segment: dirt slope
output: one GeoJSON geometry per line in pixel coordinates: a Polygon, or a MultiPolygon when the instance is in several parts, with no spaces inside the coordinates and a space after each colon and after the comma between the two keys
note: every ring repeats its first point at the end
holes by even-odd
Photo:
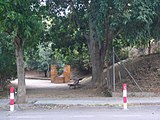
{"type": "MultiPolygon", "coordinates": [[[[130,70],[131,74],[138,84],[144,93],[145,92],[154,92],[158,94],[160,94],[160,54],[153,54],[151,55],[143,56],[136,58],[132,60],[131,60],[129,65],[127,65],[130,70]]],[[[140,92],[140,91],[133,80],[128,76],[123,77],[121,81],[117,82],[116,87],[116,91],[121,91],[122,89],[122,85],[123,83],[127,83],[128,87],[128,91],[133,92],[140,92]]]]}

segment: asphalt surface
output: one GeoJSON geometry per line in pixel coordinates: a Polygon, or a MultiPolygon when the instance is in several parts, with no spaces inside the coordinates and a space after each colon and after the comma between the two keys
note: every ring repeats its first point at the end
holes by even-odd
{"type": "MultiPolygon", "coordinates": [[[[90,106],[95,105],[99,106],[116,105],[123,105],[123,99],[119,97],[118,98],[114,97],[99,97],[95,98],[56,98],[58,99],[50,98],[32,98],[28,99],[28,104],[39,105],[73,105],[77,106],[75,105],[90,106]]],[[[133,97],[129,97],[128,100],[128,105],[160,105],[160,97],[153,97],[141,98],[133,97]]],[[[9,99],[0,99],[0,107],[3,106],[5,106],[9,104],[9,99]]]]}
{"type": "Polygon", "coordinates": [[[124,110],[120,108],[116,107],[90,107],[85,106],[81,107],[74,107],[62,109],[63,108],[54,109],[50,110],[46,109],[25,110],[11,112],[7,111],[1,111],[0,114],[0,120],[87,120],[85,119],[90,120],[160,120],[160,106],[133,106],[128,110],[124,110]]]}
{"type": "MultiPolygon", "coordinates": [[[[95,98],[71,98],[55,99],[36,99],[34,104],[50,104],[67,105],[103,105],[101,106],[106,105],[122,105],[123,103],[123,99],[119,97],[118,98],[114,97],[99,97],[95,98]]],[[[153,97],[141,98],[137,98],[131,97],[129,98],[128,99],[128,104],[131,105],[145,105],[149,104],[147,105],[156,104],[160,104],[160,97],[153,97]]],[[[29,99],[32,101],[34,101],[34,99],[29,99]]]]}

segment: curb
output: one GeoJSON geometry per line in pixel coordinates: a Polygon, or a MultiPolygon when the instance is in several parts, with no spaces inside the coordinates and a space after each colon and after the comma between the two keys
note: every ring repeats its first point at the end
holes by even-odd
{"type": "MultiPolygon", "coordinates": [[[[159,97],[155,94],[157,93],[151,92],[128,92],[127,95],[129,97],[159,97]]],[[[112,97],[122,97],[122,94],[124,93],[120,92],[112,92],[112,97]]]]}
{"type": "MultiPolygon", "coordinates": [[[[45,105],[43,106],[48,105],[49,107],[49,105],[53,106],[57,106],[55,105],[60,106],[123,106],[123,103],[119,104],[109,104],[105,103],[107,104],[33,104],[34,106],[38,106],[43,105],[41,106],[45,105]]],[[[160,105],[160,103],[128,103],[128,106],[142,106],[140,105],[145,106],[149,106],[156,105],[160,105]]]]}
{"type": "MultiPolygon", "coordinates": [[[[29,103],[27,104],[15,104],[15,111],[31,110],[40,109],[68,109],[72,107],[118,107],[123,109],[123,103],[121,104],[38,104],[32,103],[34,104],[29,103]]],[[[160,103],[128,103],[128,107],[135,106],[149,106],[156,105],[160,105],[160,103]]],[[[1,106],[0,105],[0,110],[10,111],[9,110],[9,104],[1,106]]]]}
{"type": "MultiPolygon", "coordinates": [[[[49,109],[62,108],[66,108],[74,106],[76,107],[83,106],[90,107],[94,106],[107,107],[123,107],[123,102],[122,98],[106,98],[93,98],[95,99],[87,98],[80,98],[68,99],[70,98],[62,99],[39,99],[35,98],[37,99],[32,98],[34,99],[29,99],[27,103],[25,104],[15,104],[15,110],[35,109],[40,108],[49,109]]],[[[128,104],[128,106],[149,106],[160,105],[160,98],[154,98],[150,97],[152,98],[139,98],[129,99],[128,104]]],[[[4,99],[0,101],[0,110],[9,110],[9,99],[4,99]]]]}

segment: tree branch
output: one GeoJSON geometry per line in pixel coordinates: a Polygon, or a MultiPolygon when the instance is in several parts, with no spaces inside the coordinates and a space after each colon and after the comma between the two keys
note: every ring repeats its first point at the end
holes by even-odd
{"type": "Polygon", "coordinates": [[[73,0],[69,1],[70,3],[70,5],[74,13],[76,13],[75,15],[75,19],[76,23],[80,29],[81,24],[80,26],[80,21],[78,15],[77,17],[77,10],[75,9],[73,0]]]}
{"type": "Polygon", "coordinates": [[[117,32],[118,33],[114,33],[116,34],[112,37],[115,38],[123,31],[123,28],[120,28],[117,32]]]}
{"type": "Polygon", "coordinates": [[[83,33],[83,34],[87,41],[88,44],[90,40],[89,34],[85,33],[83,33]]]}

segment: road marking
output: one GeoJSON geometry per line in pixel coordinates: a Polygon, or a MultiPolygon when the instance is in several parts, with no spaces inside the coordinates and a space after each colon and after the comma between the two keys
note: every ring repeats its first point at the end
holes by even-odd
{"type": "Polygon", "coordinates": [[[76,118],[92,118],[96,116],[93,115],[75,115],[73,116],[71,117],[74,118],[72,117],[76,118]]]}
{"type": "Polygon", "coordinates": [[[112,117],[139,117],[143,115],[141,115],[112,115],[112,117]]]}

